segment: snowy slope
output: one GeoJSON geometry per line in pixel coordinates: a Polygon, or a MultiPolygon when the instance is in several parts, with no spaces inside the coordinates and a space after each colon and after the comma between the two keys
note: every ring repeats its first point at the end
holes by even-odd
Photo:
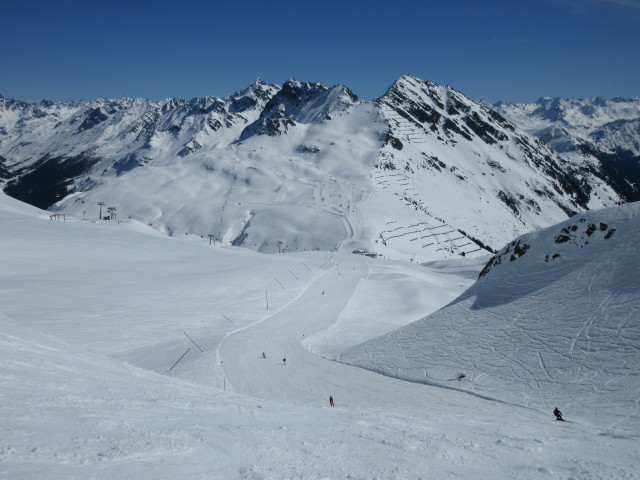
{"type": "Polygon", "coordinates": [[[375,132],[359,132],[359,126],[375,114],[368,105],[354,105],[349,116],[339,117],[320,129],[313,125],[299,124],[283,137],[258,135],[230,148],[212,153],[198,153],[167,165],[134,170],[112,180],[100,188],[72,196],[56,207],[56,211],[75,212],[79,217],[82,211],[89,211],[95,219],[97,202],[106,200],[118,208],[120,218],[131,216],[173,235],[195,234],[200,235],[212,234],[227,245],[242,245],[262,252],[273,253],[283,249],[292,250],[334,249],[343,242],[348,248],[352,238],[359,236],[363,221],[355,206],[368,198],[367,163],[373,163],[378,142],[375,132]],[[346,165],[342,156],[346,150],[351,156],[351,163],[346,165]],[[333,133],[333,140],[327,140],[328,131],[333,133]],[[315,153],[306,150],[323,148],[315,153]]]}
{"type": "Polygon", "coordinates": [[[438,309],[471,285],[480,263],[464,259],[421,266],[340,253],[313,252],[285,255],[260,255],[248,250],[210,245],[207,239],[191,236],[171,238],[135,221],[122,223],[79,219],[53,220],[46,214],[0,194],[0,370],[0,477],[40,479],[161,479],[392,478],[419,479],[432,475],[441,478],[636,478],[638,466],[637,433],[579,423],[557,424],[548,412],[513,406],[451,390],[397,380],[326,359],[310,351],[331,356],[352,345],[408,323],[438,309]],[[327,406],[330,393],[336,400],[336,409],[327,406]],[[415,298],[422,288],[431,293],[415,298]]]}
{"type": "Polygon", "coordinates": [[[640,268],[635,252],[640,231],[640,204],[633,204],[578,215],[556,226],[520,237],[503,249],[487,264],[478,282],[445,308],[411,325],[354,348],[341,357],[343,361],[396,377],[429,384],[436,384],[535,408],[549,410],[558,405],[568,415],[583,422],[596,421],[607,426],[637,431],[639,425],[640,361],[640,285],[637,274],[640,268]],[[467,375],[459,385],[456,379],[458,372],[467,375]]]}
{"type": "MultiPolygon", "coordinates": [[[[392,191],[410,207],[418,211],[415,218],[423,221],[418,229],[419,235],[409,235],[402,240],[416,241],[423,248],[434,247],[434,233],[449,230],[457,238],[448,248],[455,254],[469,253],[485,245],[498,249],[503,239],[510,239],[527,232],[556,223],[574,212],[611,205],[619,197],[607,184],[587,170],[570,164],[538,140],[521,131],[494,111],[467,98],[456,90],[407,75],[398,80],[378,102],[390,127],[376,167],[376,182],[392,191]]],[[[396,243],[398,232],[394,230],[381,236],[386,239],[391,236],[396,243]]]]}
{"type": "Polygon", "coordinates": [[[132,98],[101,99],[91,102],[76,102],[56,103],[44,101],[33,105],[0,97],[0,163],[6,169],[18,174],[18,180],[8,187],[8,192],[35,205],[46,208],[73,190],[89,190],[131,170],[148,164],[163,165],[201,150],[213,150],[226,146],[237,138],[244,128],[257,118],[262,108],[279,87],[268,85],[258,79],[254,85],[221,99],[214,97],[195,98],[191,100],[168,99],[161,102],[132,98]]]}
{"type": "Polygon", "coordinates": [[[27,216],[40,216],[43,218],[49,218],[51,214],[43,210],[15,199],[5,194],[4,192],[0,191],[0,213],[4,216],[14,216],[18,215],[27,216]]]}

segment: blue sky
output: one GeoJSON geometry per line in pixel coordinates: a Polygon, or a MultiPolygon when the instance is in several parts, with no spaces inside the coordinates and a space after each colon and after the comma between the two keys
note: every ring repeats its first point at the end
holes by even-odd
{"type": "Polygon", "coordinates": [[[208,95],[223,96],[252,84],[257,77],[280,85],[288,79],[347,85],[362,99],[373,99],[383,94],[396,78],[407,73],[442,84],[449,84],[473,99],[531,102],[540,97],[640,97],[640,0],[412,0],[272,1],[244,0],[64,1],[3,0],[0,34],[0,95],[27,101],[93,99],[99,97],[191,98],[208,95]]]}

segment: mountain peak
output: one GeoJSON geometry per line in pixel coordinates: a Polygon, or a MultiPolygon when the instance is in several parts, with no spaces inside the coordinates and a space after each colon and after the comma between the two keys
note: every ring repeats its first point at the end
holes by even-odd
{"type": "Polygon", "coordinates": [[[229,111],[233,113],[238,113],[257,108],[262,108],[280,89],[279,85],[272,84],[268,84],[258,77],[254,83],[245,88],[225,97],[224,100],[230,104],[229,111]]]}
{"type": "Polygon", "coordinates": [[[280,93],[290,99],[301,102],[313,96],[326,92],[329,89],[324,84],[317,82],[302,82],[292,78],[285,82],[280,93]]]}
{"type": "Polygon", "coordinates": [[[450,88],[450,87],[437,84],[428,80],[422,79],[412,74],[408,73],[398,78],[392,85],[388,90],[398,90],[422,88],[423,87],[429,88],[433,88],[437,87],[446,89],[450,88]]]}
{"type": "Polygon", "coordinates": [[[320,82],[304,82],[291,78],[285,82],[280,90],[269,100],[257,121],[245,129],[239,140],[244,140],[254,135],[266,135],[275,136],[283,134],[298,123],[304,124],[318,122],[323,122],[330,119],[332,113],[344,111],[352,105],[358,102],[358,97],[345,86],[336,86],[329,88],[320,82]]]}

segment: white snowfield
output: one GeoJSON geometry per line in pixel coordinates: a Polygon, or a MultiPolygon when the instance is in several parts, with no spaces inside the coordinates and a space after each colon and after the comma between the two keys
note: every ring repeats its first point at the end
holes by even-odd
{"type": "MultiPolygon", "coordinates": [[[[484,261],[439,261],[423,266],[336,252],[265,255],[241,249],[209,245],[208,238],[171,239],[137,223],[50,221],[49,215],[0,195],[0,479],[167,479],[498,478],[639,478],[638,430],[573,416],[573,406],[558,405],[570,422],[554,422],[550,409],[480,397],[468,380],[448,389],[400,380],[332,360],[349,348],[406,325],[443,307],[472,285],[484,261]],[[335,398],[336,408],[329,407],[329,394],[335,398]]],[[[473,289],[486,283],[503,267],[515,267],[517,263],[499,265],[473,289]]],[[[637,389],[618,382],[619,391],[637,399],[637,389]]],[[[521,377],[513,382],[535,391],[533,382],[521,377]]],[[[460,343],[460,337],[442,337],[439,344],[460,343]]],[[[638,350],[629,352],[626,368],[631,370],[638,350]]],[[[481,360],[489,366],[499,363],[488,354],[481,360]]],[[[637,347],[637,339],[628,338],[622,346],[637,347]]],[[[599,367],[613,368],[606,356],[599,367]]]]}

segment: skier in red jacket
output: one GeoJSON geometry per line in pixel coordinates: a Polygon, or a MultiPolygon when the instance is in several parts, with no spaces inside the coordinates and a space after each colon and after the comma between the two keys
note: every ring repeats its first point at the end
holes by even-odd
{"type": "Polygon", "coordinates": [[[330,396],[329,399],[330,406],[332,407],[336,406],[334,404],[334,400],[332,396],[330,396]]]}

